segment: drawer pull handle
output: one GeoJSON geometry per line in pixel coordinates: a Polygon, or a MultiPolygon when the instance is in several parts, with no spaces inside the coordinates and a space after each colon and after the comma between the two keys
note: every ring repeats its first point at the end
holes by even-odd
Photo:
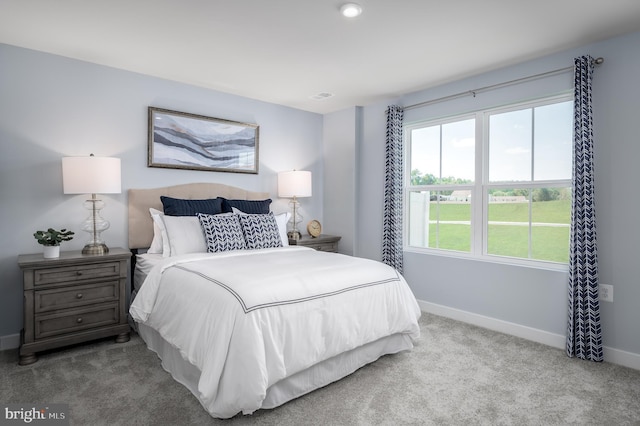
{"type": "Polygon", "coordinates": [[[81,299],[83,298],[83,294],[82,293],[78,293],[76,296],[77,299],[81,299]]]}
{"type": "Polygon", "coordinates": [[[80,316],[79,318],[77,318],[76,322],[79,324],[83,322],[83,320],[80,316]]]}

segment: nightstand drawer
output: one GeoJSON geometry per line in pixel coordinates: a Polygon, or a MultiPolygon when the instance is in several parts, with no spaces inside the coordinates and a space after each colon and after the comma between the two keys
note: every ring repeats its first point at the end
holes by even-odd
{"type": "Polygon", "coordinates": [[[93,306],[82,309],[67,310],[49,314],[41,314],[35,316],[35,339],[75,332],[90,328],[94,328],[119,323],[118,303],[112,303],[93,306]]]}
{"type": "Polygon", "coordinates": [[[34,286],[40,286],[61,283],[67,284],[70,282],[115,276],[119,276],[120,272],[120,266],[119,262],[106,262],[97,264],[38,269],[34,271],[34,286]]]}
{"type": "Polygon", "coordinates": [[[119,300],[119,280],[114,280],[109,282],[105,282],[61,288],[41,290],[35,292],[34,308],[36,313],[40,313],[60,309],[73,308],[90,304],[95,304],[119,300]]]}
{"type": "Polygon", "coordinates": [[[304,236],[297,240],[290,239],[289,242],[290,245],[296,245],[309,247],[319,251],[330,252],[338,252],[338,244],[341,238],[340,236],[336,236],[323,234],[317,237],[304,236]]]}
{"type": "Polygon", "coordinates": [[[337,252],[337,243],[321,243],[311,246],[315,249],[319,251],[332,252],[337,252]]]}

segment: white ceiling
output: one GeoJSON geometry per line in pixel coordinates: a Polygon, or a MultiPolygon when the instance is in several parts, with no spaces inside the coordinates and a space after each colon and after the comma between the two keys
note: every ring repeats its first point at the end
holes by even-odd
{"type": "Polygon", "coordinates": [[[640,30],[640,0],[356,0],[365,10],[359,18],[348,19],[339,15],[339,7],[345,2],[336,0],[0,0],[0,42],[168,79],[319,113],[326,113],[357,105],[364,105],[548,54],[640,30]],[[334,93],[333,97],[318,101],[310,98],[322,92],[334,93]]]}

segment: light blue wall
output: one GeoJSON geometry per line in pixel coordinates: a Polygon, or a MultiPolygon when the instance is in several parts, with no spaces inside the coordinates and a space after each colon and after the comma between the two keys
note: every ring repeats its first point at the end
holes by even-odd
{"type": "Polygon", "coordinates": [[[323,233],[340,235],[339,252],[346,254],[353,255],[356,235],[356,169],[355,165],[357,161],[356,150],[359,131],[359,116],[362,108],[353,107],[332,113],[324,115],[323,132],[323,142],[324,164],[331,164],[331,173],[324,173],[324,190],[323,194],[324,206],[324,214],[323,233]]]}
{"type": "MultiPolygon", "coordinates": [[[[364,108],[362,141],[358,149],[360,154],[358,172],[358,233],[356,254],[380,260],[381,254],[384,166],[384,109],[389,104],[410,105],[476,88],[507,81],[573,65],[573,58],[585,54],[604,57],[605,62],[595,70],[593,100],[594,106],[596,189],[600,282],[614,285],[614,303],[601,303],[603,338],[605,347],[640,355],[640,279],[637,271],[640,230],[637,219],[640,208],[637,173],[640,156],[640,143],[637,123],[640,116],[640,33],[635,33],[470,78],[364,108]]],[[[566,328],[567,272],[546,270],[417,253],[405,252],[405,276],[417,297],[423,301],[528,327],[564,337],[566,328]]],[[[406,111],[405,123],[422,119],[439,117],[556,93],[573,88],[571,71],[561,75],[451,101],[406,111]]],[[[325,164],[325,173],[331,173],[331,164],[325,164]]]]}
{"type": "Polygon", "coordinates": [[[18,333],[22,327],[22,293],[21,276],[17,261],[18,254],[42,252],[32,235],[34,231],[48,227],[78,230],[75,240],[63,244],[62,249],[80,249],[88,238],[78,227],[87,215],[82,206],[84,196],[62,195],[61,157],[79,155],[116,156],[122,159],[122,194],[103,195],[106,205],[102,215],[111,222],[111,228],[102,235],[109,246],[127,247],[126,190],[130,188],[154,187],[193,182],[218,182],[271,193],[274,200],[273,209],[278,212],[288,209],[288,200],[277,199],[277,171],[303,169],[313,171],[314,197],[300,200],[304,216],[322,219],[322,181],[323,175],[322,116],[311,113],[106,67],[0,44],[0,232],[3,242],[0,249],[0,337],[18,333]],[[259,124],[259,171],[257,175],[147,168],[147,106],[153,106],[237,121],[259,124]]]}
{"type": "MultiPolygon", "coordinates": [[[[322,116],[159,79],[8,46],[0,44],[0,197],[1,227],[4,243],[0,247],[0,336],[19,332],[22,325],[21,284],[16,254],[41,251],[30,234],[45,226],[77,228],[84,217],[81,196],[62,195],[60,157],[67,155],[113,155],[123,158],[123,189],[202,181],[216,181],[269,192],[276,198],[276,171],[297,168],[314,172],[314,197],[301,200],[304,217],[323,219],[323,206],[327,211],[326,230],[340,232],[339,217],[327,212],[349,203],[350,192],[333,192],[340,179],[332,180],[329,176],[350,178],[350,169],[355,170],[355,190],[354,223],[353,251],[356,255],[377,259],[381,257],[384,163],[385,108],[391,104],[409,105],[466,90],[572,65],[573,57],[585,54],[605,57],[605,63],[596,70],[594,82],[596,157],[596,196],[601,282],[614,285],[614,303],[602,303],[602,321],[605,346],[640,355],[640,280],[636,274],[637,252],[640,230],[636,219],[640,206],[636,183],[640,146],[636,124],[640,115],[640,87],[636,78],[640,74],[639,33],[576,49],[376,104],[322,116]],[[146,109],[149,105],[260,124],[260,175],[246,175],[146,168],[146,109]],[[347,149],[348,158],[340,158],[339,149],[347,149]]],[[[560,335],[565,335],[567,273],[414,253],[405,253],[405,276],[420,300],[560,335]]],[[[406,121],[442,116],[562,91],[571,87],[570,73],[421,109],[406,111],[406,121]]],[[[113,225],[104,235],[110,246],[126,246],[126,193],[102,197],[108,202],[104,215],[113,225]]],[[[82,234],[64,248],[77,249],[85,243],[82,234]]],[[[288,207],[284,199],[273,206],[280,212],[288,207]]]]}

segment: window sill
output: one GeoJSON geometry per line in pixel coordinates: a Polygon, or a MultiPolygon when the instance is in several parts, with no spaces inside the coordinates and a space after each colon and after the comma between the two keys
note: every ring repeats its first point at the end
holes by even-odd
{"type": "Polygon", "coordinates": [[[439,250],[405,246],[402,251],[412,253],[434,256],[438,256],[473,261],[507,265],[538,269],[561,272],[569,272],[569,265],[553,262],[536,261],[523,259],[486,255],[481,256],[453,251],[439,250]]]}

